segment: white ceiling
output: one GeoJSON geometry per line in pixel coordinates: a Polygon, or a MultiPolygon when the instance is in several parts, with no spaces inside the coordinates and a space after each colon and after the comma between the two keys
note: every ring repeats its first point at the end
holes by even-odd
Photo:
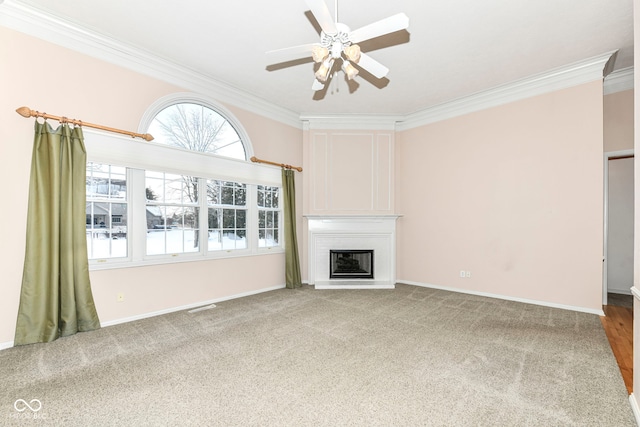
{"type": "MultiPolygon", "coordinates": [[[[317,26],[304,0],[245,0],[227,1],[195,0],[120,0],[98,1],[76,0],[11,0],[5,1],[30,6],[107,38],[116,40],[196,71],[213,79],[262,98],[271,103],[299,114],[410,114],[445,102],[618,49],[614,70],[633,66],[633,0],[398,0],[383,2],[364,0],[338,0],[339,21],[349,26],[352,30],[403,11],[410,19],[408,30],[362,43],[361,48],[373,58],[390,68],[387,78],[358,77],[356,86],[350,88],[340,72],[324,94],[311,91],[314,64],[309,60],[293,65],[268,67],[265,51],[320,41],[317,26]]],[[[327,0],[329,10],[334,13],[334,0],[327,0]]]]}

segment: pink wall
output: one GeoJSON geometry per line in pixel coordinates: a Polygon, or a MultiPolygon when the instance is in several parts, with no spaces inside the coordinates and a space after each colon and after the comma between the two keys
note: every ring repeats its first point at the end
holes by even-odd
{"type": "Polygon", "coordinates": [[[597,310],[601,309],[602,287],[603,203],[603,119],[602,83],[598,81],[405,131],[396,134],[396,213],[404,215],[398,222],[398,280],[597,310]],[[471,278],[459,278],[460,270],[471,271],[471,278]]]}
{"type": "Polygon", "coordinates": [[[628,90],[604,96],[604,151],[606,152],[633,149],[634,143],[634,107],[633,109],[634,90],[628,90]]]}
{"type": "MultiPolygon", "coordinates": [[[[183,89],[92,58],[23,34],[0,27],[0,94],[0,124],[0,182],[4,182],[0,213],[2,236],[0,242],[0,270],[2,274],[0,285],[0,345],[12,341],[13,337],[21,284],[26,222],[27,198],[34,119],[25,119],[14,112],[17,107],[26,106],[37,110],[129,130],[136,131],[146,109],[159,98],[183,89]]],[[[99,314],[102,322],[143,315],[147,313],[277,286],[284,285],[284,255],[260,256],[91,272],[92,284],[99,314]],[[116,303],[116,292],[126,293],[125,302],[116,303]]],[[[256,155],[294,164],[302,164],[302,131],[239,109],[227,106],[244,126],[251,139],[256,155]]]]}

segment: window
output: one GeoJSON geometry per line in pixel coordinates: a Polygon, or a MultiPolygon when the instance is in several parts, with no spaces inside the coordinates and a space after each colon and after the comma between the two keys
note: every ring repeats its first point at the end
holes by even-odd
{"type": "Polygon", "coordinates": [[[238,133],[228,120],[211,108],[199,104],[183,102],[174,104],[165,108],[156,115],[149,127],[149,133],[155,136],[154,142],[193,151],[214,154],[226,157],[247,160],[245,148],[238,133]]]}
{"type": "Polygon", "coordinates": [[[88,254],[89,259],[127,257],[127,177],[125,168],[98,163],[88,162],[86,174],[86,231],[88,254]]]}
{"type": "Polygon", "coordinates": [[[97,269],[253,255],[282,250],[279,203],[281,175],[280,169],[255,164],[247,160],[253,153],[247,134],[232,116],[219,106],[208,107],[208,102],[190,93],[161,99],[144,116],[139,131],[153,134],[155,144],[109,134],[87,131],[86,139],[90,147],[87,153],[90,162],[87,171],[87,239],[92,268],[97,269]]]}
{"type": "Polygon", "coordinates": [[[189,176],[147,171],[145,179],[147,233],[146,246],[147,255],[199,252],[199,233],[198,178],[189,176]]]}
{"type": "Polygon", "coordinates": [[[239,183],[215,180],[207,180],[208,219],[208,250],[247,249],[247,211],[246,207],[247,185],[239,183]]]}
{"type": "Polygon", "coordinates": [[[280,214],[279,205],[279,193],[280,189],[277,187],[271,187],[258,185],[257,189],[258,223],[258,228],[259,238],[258,236],[259,247],[273,247],[279,245],[280,214]]]}

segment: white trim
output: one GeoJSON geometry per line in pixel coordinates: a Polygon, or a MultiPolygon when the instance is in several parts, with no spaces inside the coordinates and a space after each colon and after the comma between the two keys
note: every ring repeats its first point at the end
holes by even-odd
{"type": "MultiPolygon", "coordinates": [[[[261,98],[195,71],[154,55],[148,52],[79,26],[72,22],[42,11],[19,0],[5,0],[0,6],[0,25],[50,42],[183,88],[297,128],[302,129],[304,120],[310,120],[314,129],[324,128],[329,129],[406,130],[473,112],[600,79],[607,74],[608,66],[618,51],[613,51],[577,62],[448,102],[405,115],[299,115],[292,111],[275,105],[261,98]]],[[[604,86],[607,94],[632,88],[633,67],[611,73],[604,86]]]]}
{"type": "Polygon", "coordinates": [[[96,58],[184,88],[184,89],[207,95],[226,103],[300,129],[301,125],[297,114],[287,109],[275,105],[263,99],[236,88],[226,83],[214,80],[203,74],[154,55],[146,51],[121,42],[108,36],[79,26],[73,22],[51,14],[17,0],[5,0],[0,9],[0,25],[7,27],[96,58]]]}
{"type": "Polygon", "coordinates": [[[640,290],[634,286],[632,287],[631,288],[631,292],[635,298],[636,299],[640,300],[640,290]]]}
{"type": "Polygon", "coordinates": [[[608,218],[609,214],[608,205],[609,191],[608,193],[609,181],[609,160],[613,158],[630,156],[634,156],[634,149],[629,149],[627,150],[623,150],[607,152],[604,153],[604,160],[603,171],[604,177],[603,192],[604,196],[603,217],[603,262],[602,279],[603,287],[602,304],[607,306],[608,300],[608,246],[607,248],[609,230],[608,229],[608,218]]]}
{"type": "Polygon", "coordinates": [[[105,322],[101,322],[101,328],[143,319],[180,311],[188,310],[213,304],[225,301],[249,296],[271,291],[285,288],[285,285],[281,285],[272,287],[228,296],[209,300],[161,310],[156,311],[134,316],[114,320],[105,322]]]}
{"type": "Polygon", "coordinates": [[[422,287],[460,293],[480,296],[523,303],[536,305],[567,310],[586,313],[601,316],[605,315],[602,309],[593,309],[582,307],[572,306],[522,298],[476,291],[462,289],[417,282],[402,280],[397,280],[397,283],[407,284],[422,287]]]}
{"type": "Polygon", "coordinates": [[[88,161],[107,163],[139,169],[159,169],[168,172],[193,175],[205,178],[224,179],[252,184],[275,186],[281,186],[281,170],[277,168],[244,160],[228,158],[205,153],[192,152],[175,147],[154,143],[106,132],[89,129],[83,129],[88,161]]]}
{"type": "Polygon", "coordinates": [[[303,130],[311,129],[316,130],[320,129],[343,130],[396,130],[396,122],[401,122],[404,116],[384,115],[336,114],[332,115],[326,114],[322,115],[302,114],[299,119],[305,123],[303,130]]]}
{"type": "Polygon", "coordinates": [[[632,392],[629,396],[629,400],[633,414],[637,424],[638,425],[640,426],[640,408],[638,402],[635,397],[633,393],[632,392]]]}
{"type": "MultiPolygon", "coordinates": [[[[209,300],[161,310],[156,311],[134,316],[112,320],[113,321],[101,322],[101,327],[107,327],[139,320],[180,311],[188,310],[213,304],[229,300],[245,297],[271,291],[285,288],[285,285],[281,285],[258,290],[246,292],[209,300]]],[[[0,350],[2,350],[14,347],[14,341],[0,343],[0,350]]]]}
{"type": "Polygon", "coordinates": [[[607,95],[623,91],[634,89],[634,67],[633,66],[618,70],[613,72],[605,78],[604,83],[604,95],[607,95]]]}
{"type": "Polygon", "coordinates": [[[403,122],[397,124],[397,129],[401,131],[410,129],[470,113],[509,103],[519,100],[602,79],[608,62],[615,57],[617,51],[612,51],[595,57],[590,58],[506,84],[429,108],[406,116],[403,122]]]}

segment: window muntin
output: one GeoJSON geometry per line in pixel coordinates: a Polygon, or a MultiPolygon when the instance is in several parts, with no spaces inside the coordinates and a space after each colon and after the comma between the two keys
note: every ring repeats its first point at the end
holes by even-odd
{"type": "Polygon", "coordinates": [[[146,242],[146,254],[151,255],[199,252],[199,228],[198,181],[196,177],[151,171],[146,171],[145,176],[146,210],[147,233],[146,242]]]}
{"type": "Polygon", "coordinates": [[[147,131],[154,136],[154,142],[193,151],[207,153],[237,159],[247,160],[245,147],[237,131],[227,119],[209,107],[197,103],[183,102],[173,104],[161,110],[154,118],[147,131]]]}
{"type": "Polygon", "coordinates": [[[280,245],[280,216],[279,199],[280,189],[276,187],[258,185],[257,190],[258,222],[258,247],[274,247],[280,245]]]}
{"type": "Polygon", "coordinates": [[[248,248],[247,235],[247,184],[217,180],[207,180],[208,227],[208,251],[214,251],[240,249],[248,248]]]}
{"type": "Polygon", "coordinates": [[[127,226],[128,214],[127,191],[127,177],[126,168],[93,162],[88,162],[86,172],[86,234],[88,255],[88,259],[126,258],[128,254],[127,237],[128,233],[127,226]]]}

